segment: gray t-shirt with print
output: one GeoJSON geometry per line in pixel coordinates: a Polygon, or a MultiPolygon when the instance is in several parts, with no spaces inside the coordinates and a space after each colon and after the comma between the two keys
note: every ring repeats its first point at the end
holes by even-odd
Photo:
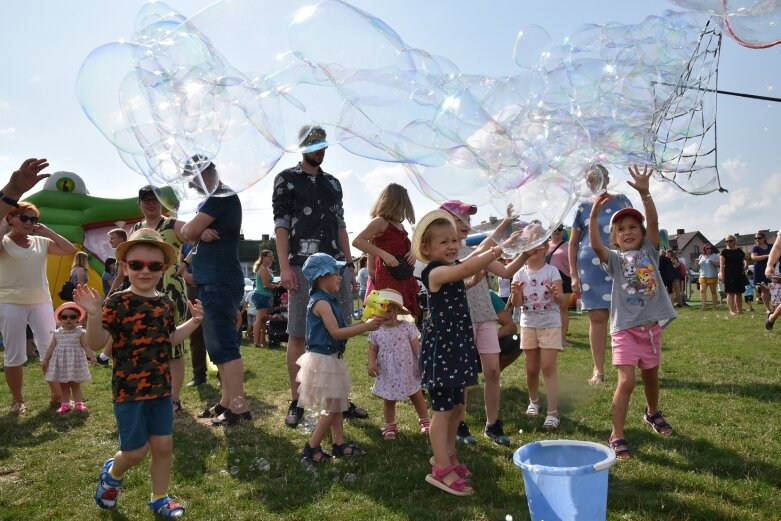
{"type": "MultiPolygon", "coordinates": [[[[477,284],[466,291],[470,315],[473,323],[490,321],[494,322],[498,319],[490,298],[490,289],[485,279],[483,279],[477,284]]],[[[474,251],[470,247],[463,245],[459,250],[457,257],[460,261],[470,255],[474,251]]]]}
{"type": "Polygon", "coordinates": [[[611,299],[611,333],[613,333],[652,322],[659,322],[660,326],[666,327],[676,316],[659,271],[658,249],[646,238],[639,249],[625,252],[609,249],[608,262],[601,265],[613,280],[611,299]]]}

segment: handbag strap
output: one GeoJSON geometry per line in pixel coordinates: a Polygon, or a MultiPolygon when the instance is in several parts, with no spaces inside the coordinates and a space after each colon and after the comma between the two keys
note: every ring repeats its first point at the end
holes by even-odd
{"type": "Polygon", "coordinates": [[[563,245],[565,241],[561,241],[554,249],[554,250],[549,253],[545,256],[545,262],[549,264],[553,254],[563,245]]]}

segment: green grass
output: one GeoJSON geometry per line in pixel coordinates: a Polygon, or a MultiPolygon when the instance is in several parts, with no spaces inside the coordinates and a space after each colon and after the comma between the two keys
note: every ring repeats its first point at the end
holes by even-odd
{"type": "MultiPolygon", "coordinates": [[[[474,474],[477,493],[471,498],[454,498],[424,483],[430,451],[426,439],[418,434],[415,412],[410,403],[398,404],[399,437],[394,443],[380,440],[382,401],[370,395],[370,379],[366,374],[366,337],[350,340],[346,357],[353,380],[353,400],[370,410],[370,420],[346,422],[346,438],[367,448],[367,456],[320,467],[312,472],[299,465],[299,455],[307,434],[283,427],[289,393],[284,352],[244,348],[247,392],[255,422],[225,430],[212,428],[194,416],[218,397],[218,389],[211,385],[183,390],[184,413],[175,422],[174,468],[170,492],[187,505],[189,519],[305,520],[327,518],[337,520],[503,520],[508,513],[517,521],[529,518],[520,472],[510,460],[514,449],[530,441],[560,437],[604,443],[610,430],[610,404],[616,374],[608,369],[606,385],[591,388],[585,383],[591,371],[586,315],[571,315],[571,335],[575,345],[558,357],[563,390],[562,423],[557,435],[542,431],[542,419],[531,421],[524,416],[527,398],[522,359],[503,373],[501,412],[512,447],[498,447],[479,434],[477,445],[462,449],[461,455],[474,474]],[[258,471],[253,462],[262,457],[270,463],[270,471],[258,471]]],[[[763,330],[763,312],[727,319],[725,310],[701,312],[693,308],[684,310],[665,332],[660,405],[676,432],[668,439],[655,435],[639,421],[644,405],[640,382],[632,399],[626,434],[635,454],[634,460],[616,465],[610,472],[608,518],[617,520],[776,519],[781,511],[781,383],[779,367],[781,335],[763,330]]],[[[84,387],[91,413],[59,417],[48,407],[48,392],[37,363],[25,368],[25,393],[29,411],[20,417],[0,415],[0,520],[149,519],[146,503],[150,489],[146,463],[128,472],[117,512],[102,513],[91,498],[100,464],[116,450],[117,444],[110,399],[110,369],[93,368],[93,383],[84,387]]],[[[481,391],[471,391],[467,417],[476,435],[484,421],[481,391]]],[[[4,381],[0,388],[0,402],[6,407],[10,400],[4,381]]]]}

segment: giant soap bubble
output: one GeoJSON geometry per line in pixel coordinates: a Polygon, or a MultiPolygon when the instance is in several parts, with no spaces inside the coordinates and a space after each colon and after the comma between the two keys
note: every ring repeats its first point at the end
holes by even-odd
{"type": "MultiPolygon", "coordinates": [[[[125,163],[158,187],[170,186],[182,210],[192,209],[199,198],[217,188],[204,185],[192,157],[215,162],[223,184],[217,195],[245,190],[269,173],[283,154],[310,151],[300,147],[299,129],[317,124],[327,132],[327,146],[340,146],[354,155],[401,165],[417,188],[435,202],[455,198],[481,205],[490,204],[500,213],[511,203],[523,222],[538,222],[544,232],[554,229],[584,193],[584,177],[591,164],[602,163],[621,173],[632,163],[648,164],[683,191],[705,193],[719,188],[715,159],[715,78],[720,40],[719,24],[706,15],[747,19],[743,11],[704,0],[677,2],[701,14],[665,12],[636,24],[586,24],[575,30],[563,43],[556,46],[542,26],[522,27],[514,47],[506,51],[518,66],[517,74],[500,77],[463,73],[452,60],[412,46],[382,20],[341,0],[279,2],[246,0],[223,0],[188,18],[159,2],[141,8],[129,40],[101,45],[86,58],[78,75],[77,92],[86,115],[115,147],[125,163]]],[[[750,7],[751,20],[774,20],[775,7],[763,15],[758,3],[750,7]]]]}

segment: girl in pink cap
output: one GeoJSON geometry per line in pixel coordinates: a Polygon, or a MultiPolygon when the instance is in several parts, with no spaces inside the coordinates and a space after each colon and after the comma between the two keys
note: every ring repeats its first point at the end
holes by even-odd
{"type": "Polygon", "coordinates": [[[618,381],[612,402],[612,430],[608,443],[619,460],[631,458],[632,454],[623,433],[631,395],[635,386],[635,366],[640,368],[646,401],[642,420],[660,435],[669,436],[673,431],[658,408],[659,390],[659,372],[662,330],[676,315],[663,283],[659,270],[659,238],[658,215],[649,190],[650,170],[646,167],[641,174],[636,166],[629,170],[633,180],[627,183],[640,193],[646,216],[632,208],[621,209],[612,216],[610,223],[610,243],[616,249],[608,249],[602,242],[597,223],[599,213],[612,196],[608,194],[600,195],[593,206],[589,222],[589,234],[593,249],[606,272],[613,279],[610,310],[611,318],[612,362],[618,372],[618,381]]]}
{"type": "Polygon", "coordinates": [[[59,326],[54,332],[50,347],[42,363],[46,381],[59,384],[61,406],[56,410],[56,414],[64,414],[74,410],[81,412],[87,411],[81,388],[82,383],[91,381],[91,377],[87,363],[88,359],[92,365],[96,365],[94,353],[88,347],[86,340],[85,331],[80,324],[85,316],[85,310],[77,304],[72,302],[66,302],[58,307],[55,311],[55,319],[59,326]]]}

